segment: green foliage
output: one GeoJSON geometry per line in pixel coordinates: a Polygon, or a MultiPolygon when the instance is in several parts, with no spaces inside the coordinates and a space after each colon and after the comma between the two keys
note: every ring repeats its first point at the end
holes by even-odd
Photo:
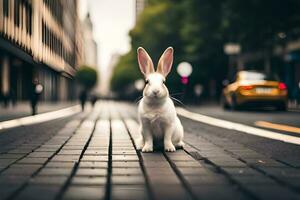
{"type": "MultiPolygon", "coordinates": [[[[130,36],[132,39],[132,50],[126,55],[122,56],[114,71],[111,83],[112,89],[120,93],[137,79],[142,77],[137,62],[136,54],[136,50],[139,46],[143,46],[148,52],[151,56],[155,66],[162,53],[167,47],[172,46],[175,48],[175,62],[173,63],[178,63],[180,52],[180,48],[181,44],[178,30],[180,19],[178,15],[177,6],[167,1],[153,3],[152,4],[150,0],[150,5],[147,7],[139,18],[136,25],[133,30],[130,31],[130,36]],[[178,26],[175,25],[178,23],[178,26]]],[[[173,79],[176,79],[174,70],[168,80],[171,83],[173,79]]],[[[178,79],[176,82],[178,83],[178,79]]]]}
{"type": "Polygon", "coordinates": [[[134,51],[130,51],[130,52],[122,56],[121,57],[116,67],[115,67],[113,75],[111,81],[111,87],[113,91],[119,91],[120,93],[124,92],[125,89],[137,79],[141,76],[138,70],[138,66],[136,62],[136,54],[134,51]]]}
{"type": "Polygon", "coordinates": [[[79,70],[76,73],[75,78],[86,90],[90,90],[91,89],[96,85],[97,81],[97,71],[95,69],[88,66],[81,66],[79,70]]]}
{"type": "Polygon", "coordinates": [[[263,0],[265,1],[257,0],[242,1],[236,0],[228,0],[223,5],[223,22],[225,34],[224,37],[229,40],[233,40],[242,44],[244,50],[249,51],[258,49],[262,50],[267,48],[269,49],[280,42],[282,42],[278,35],[281,32],[287,34],[285,40],[292,40],[299,36],[300,30],[299,32],[300,16],[299,18],[300,1],[294,0],[263,0]]]}
{"type": "MultiPolygon", "coordinates": [[[[222,35],[221,25],[222,19],[221,11],[222,0],[190,0],[182,2],[183,21],[180,31],[182,40],[183,40],[184,60],[191,62],[194,70],[190,78],[191,83],[189,91],[193,91],[192,86],[199,83],[203,85],[207,88],[213,79],[220,83],[226,73],[226,57],[223,52],[223,47],[224,41],[222,35]]],[[[205,92],[209,90],[204,90],[205,92]]]]}
{"type": "MultiPolygon", "coordinates": [[[[186,61],[190,62],[193,67],[193,73],[190,78],[190,82],[188,91],[192,91],[193,84],[202,83],[208,92],[209,83],[217,82],[217,94],[221,89],[221,81],[227,77],[228,56],[224,54],[223,49],[224,44],[228,42],[236,42],[241,44],[243,52],[254,52],[260,50],[271,50],[275,45],[282,44],[299,37],[300,31],[299,27],[300,21],[300,1],[296,0],[288,0],[284,1],[280,0],[250,0],[246,1],[236,0],[147,0],[148,5],[139,17],[136,25],[130,32],[132,50],[127,54],[123,56],[114,71],[112,82],[112,88],[114,91],[121,92],[137,79],[141,77],[137,63],[136,54],[136,50],[139,46],[143,46],[151,56],[155,65],[163,51],[169,46],[173,46],[175,51],[173,67],[176,68],[179,62],[186,61]],[[283,39],[278,37],[278,33],[284,33],[287,37],[283,39]]],[[[181,91],[180,79],[175,69],[173,69],[167,80],[167,84],[172,93],[181,91]]]]}

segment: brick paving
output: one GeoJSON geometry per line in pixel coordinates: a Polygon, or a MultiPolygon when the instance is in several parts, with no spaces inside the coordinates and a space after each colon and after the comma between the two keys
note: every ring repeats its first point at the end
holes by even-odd
{"type": "Polygon", "coordinates": [[[185,149],[170,153],[159,151],[152,153],[142,153],[136,150],[134,140],[139,136],[135,110],[128,104],[118,103],[107,101],[100,101],[92,112],[80,114],[67,123],[64,127],[54,134],[29,139],[20,144],[12,144],[8,147],[0,147],[0,199],[109,199],[123,200],[164,199],[188,199],[300,199],[300,179],[299,166],[292,166],[286,163],[275,160],[235,142],[218,137],[214,138],[203,135],[186,134],[185,139],[186,144],[185,149]]]}

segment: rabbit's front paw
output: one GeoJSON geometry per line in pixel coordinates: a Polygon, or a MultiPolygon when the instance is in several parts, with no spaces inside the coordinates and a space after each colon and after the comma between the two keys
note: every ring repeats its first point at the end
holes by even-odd
{"type": "Polygon", "coordinates": [[[152,152],[153,150],[153,146],[145,144],[143,148],[142,147],[142,152],[152,152]]]}
{"type": "Polygon", "coordinates": [[[176,150],[175,146],[170,142],[170,143],[165,144],[164,147],[165,151],[170,152],[175,152],[176,150]]]}
{"type": "Polygon", "coordinates": [[[141,150],[143,147],[144,146],[140,144],[136,144],[136,148],[137,150],[141,150]]]}
{"type": "Polygon", "coordinates": [[[175,146],[178,148],[183,148],[185,144],[183,143],[185,142],[182,141],[178,142],[175,146]]]}
{"type": "Polygon", "coordinates": [[[143,148],[144,144],[143,140],[144,139],[140,138],[135,141],[136,147],[137,150],[141,150],[143,148]]]}

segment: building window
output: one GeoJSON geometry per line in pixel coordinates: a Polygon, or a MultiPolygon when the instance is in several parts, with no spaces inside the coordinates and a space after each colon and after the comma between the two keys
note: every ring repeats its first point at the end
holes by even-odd
{"type": "Polygon", "coordinates": [[[59,25],[63,26],[63,6],[61,0],[44,0],[44,4],[46,5],[53,17],[58,23],[59,25]]]}
{"type": "Polygon", "coordinates": [[[8,3],[9,5],[9,0],[3,0],[3,12],[4,16],[8,17],[9,15],[9,7],[8,3]]]}
{"type": "Polygon", "coordinates": [[[67,62],[69,62],[63,54],[64,50],[63,44],[60,38],[55,35],[57,34],[55,34],[49,29],[43,19],[42,24],[42,40],[43,44],[44,44],[56,54],[62,58],[67,62]]]}
{"type": "Polygon", "coordinates": [[[33,21],[32,14],[32,5],[29,1],[25,1],[24,6],[25,6],[26,24],[26,32],[30,35],[32,35],[32,19],[33,21]]]}
{"type": "Polygon", "coordinates": [[[20,25],[20,14],[21,8],[20,10],[21,5],[21,1],[19,0],[15,0],[14,9],[14,23],[18,28],[20,25]]]}
{"type": "Polygon", "coordinates": [[[42,23],[42,41],[44,45],[46,43],[45,36],[45,25],[43,20],[42,23]]]}

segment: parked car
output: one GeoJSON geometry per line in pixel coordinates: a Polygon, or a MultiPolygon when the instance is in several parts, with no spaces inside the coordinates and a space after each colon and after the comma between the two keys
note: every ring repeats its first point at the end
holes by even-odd
{"type": "Polygon", "coordinates": [[[273,76],[270,76],[264,73],[255,71],[241,71],[237,73],[235,80],[231,83],[225,86],[223,90],[222,99],[222,104],[225,109],[229,108],[236,109],[240,108],[244,106],[252,106],[252,108],[256,108],[258,106],[272,106],[280,110],[287,110],[287,95],[288,93],[286,85],[282,82],[279,82],[277,78],[273,76]]]}

